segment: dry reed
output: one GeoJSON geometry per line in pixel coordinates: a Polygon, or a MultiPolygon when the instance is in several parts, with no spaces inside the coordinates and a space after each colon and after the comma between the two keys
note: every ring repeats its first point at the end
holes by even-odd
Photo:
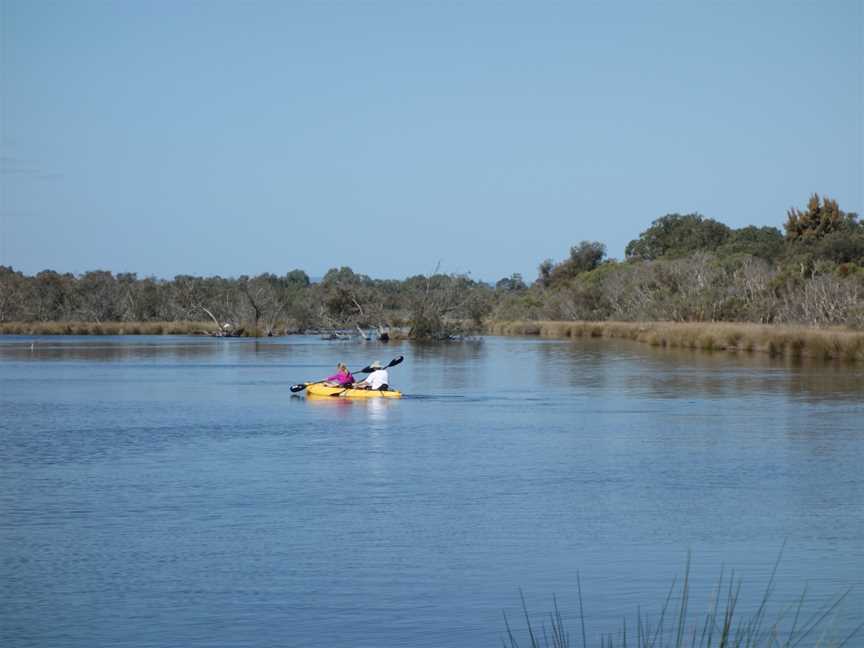
{"type": "Polygon", "coordinates": [[[764,352],[772,355],[796,358],[839,359],[849,361],[864,361],[864,332],[836,329],[821,329],[799,326],[764,325],[749,323],[701,322],[687,323],[672,322],[496,321],[487,324],[487,332],[494,335],[535,335],[552,338],[578,338],[582,337],[626,339],[660,347],[698,349],[710,351],[731,351],[764,352]]]}
{"type": "MultiPolygon", "coordinates": [[[[841,648],[852,645],[853,640],[860,637],[864,623],[859,623],[848,630],[838,631],[830,622],[846,600],[851,588],[814,607],[805,601],[806,589],[796,603],[779,613],[773,623],[769,617],[770,598],[774,591],[779,558],[773,569],[758,607],[751,614],[742,613],[739,602],[743,582],[733,575],[727,578],[722,570],[704,614],[690,613],[690,558],[688,554],[683,581],[679,587],[677,578],[673,583],[657,615],[653,617],[643,613],[641,605],[629,627],[625,616],[619,630],[599,635],[599,648],[627,647],[644,648],[789,648],[796,646],[812,646],[824,648],[841,648]]],[[[521,644],[534,648],[568,648],[575,645],[560,613],[557,598],[553,596],[553,610],[548,614],[549,627],[544,621],[539,628],[529,614],[524,594],[519,590],[525,627],[520,644],[505,612],[504,617],[505,634],[501,637],[504,648],[518,648],[521,644]]],[[[581,647],[587,648],[589,644],[580,576],[577,570],[578,619],[581,632],[581,647]]],[[[597,646],[593,635],[590,645],[597,646]]]]}
{"type": "Polygon", "coordinates": [[[12,322],[0,323],[0,334],[7,335],[179,335],[211,334],[216,330],[214,325],[210,322],[177,321],[177,322],[12,322]]]}

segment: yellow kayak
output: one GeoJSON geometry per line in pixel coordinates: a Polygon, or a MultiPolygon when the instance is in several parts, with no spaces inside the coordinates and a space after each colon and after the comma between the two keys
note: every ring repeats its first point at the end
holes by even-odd
{"type": "Polygon", "coordinates": [[[395,390],[382,390],[360,389],[336,387],[327,386],[322,384],[309,384],[306,389],[308,396],[319,397],[362,398],[401,398],[402,393],[395,390]]]}

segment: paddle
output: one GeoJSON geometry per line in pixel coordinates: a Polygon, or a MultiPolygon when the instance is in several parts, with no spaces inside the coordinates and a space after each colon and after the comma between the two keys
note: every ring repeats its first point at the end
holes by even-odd
{"type": "MultiPolygon", "coordinates": [[[[327,380],[318,380],[320,381],[302,383],[293,385],[289,388],[291,392],[296,393],[305,389],[310,385],[323,383],[327,380]]],[[[385,368],[389,368],[397,365],[404,360],[404,356],[400,355],[392,360],[385,368]]],[[[368,366],[356,372],[357,373],[370,373],[375,370],[368,366]]],[[[343,392],[339,392],[338,396],[343,392]]]]}
{"type": "Polygon", "coordinates": [[[295,384],[290,387],[290,391],[296,393],[306,389],[309,385],[318,384],[325,382],[327,380],[321,380],[319,381],[302,383],[300,384],[295,384]]]}
{"type": "MultiPolygon", "coordinates": [[[[385,366],[381,369],[387,369],[391,367],[395,366],[399,364],[404,360],[404,356],[399,355],[391,361],[385,366]]],[[[340,391],[329,395],[331,396],[338,397],[350,388],[352,387],[350,385],[340,391]]],[[[356,373],[370,373],[376,370],[369,367],[364,368],[356,373]]]]}

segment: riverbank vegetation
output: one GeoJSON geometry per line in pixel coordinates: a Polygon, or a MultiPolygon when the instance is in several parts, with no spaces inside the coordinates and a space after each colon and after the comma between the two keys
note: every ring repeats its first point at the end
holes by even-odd
{"type": "Polygon", "coordinates": [[[578,613],[577,630],[573,639],[553,596],[553,609],[544,620],[533,622],[523,594],[521,598],[524,627],[520,630],[510,624],[508,617],[504,614],[505,631],[502,640],[503,648],[567,648],[574,646],[608,648],[720,648],[724,647],[773,648],[811,647],[838,648],[854,645],[852,641],[861,636],[864,624],[858,624],[844,631],[838,631],[832,624],[833,617],[840,612],[850,589],[836,596],[814,609],[809,609],[806,593],[772,617],[768,614],[775,585],[776,563],[765,590],[754,611],[749,615],[741,612],[742,582],[733,575],[728,579],[721,573],[704,613],[694,615],[691,611],[690,561],[688,557],[683,581],[674,581],[657,615],[651,616],[641,607],[628,625],[626,613],[619,630],[591,636],[587,628],[580,581],[577,573],[578,613]]]}
{"type": "Polygon", "coordinates": [[[0,323],[0,334],[9,335],[213,335],[217,330],[212,322],[204,322],[178,321],[170,322],[148,321],[144,322],[130,321],[89,322],[77,321],[59,322],[47,321],[33,321],[29,322],[10,322],[0,323]]]}
{"type": "Polygon", "coordinates": [[[797,358],[838,359],[850,361],[864,361],[864,332],[835,328],[815,328],[800,326],[718,322],[659,322],[518,321],[514,322],[489,322],[486,332],[496,335],[532,335],[555,338],[603,338],[632,340],[660,347],[694,349],[709,351],[752,352],[764,352],[772,355],[797,358]]]}
{"type": "Polygon", "coordinates": [[[855,214],[845,213],[833,199],[812,195],[805,209],[789,209],[783,228],[750,226],[736,229],[696,213],[662,215],[628,244],[624,260],[608,259],[603,243],[585,240],[572,246],[567,259],[541,261],[535,281],[515,273],[492,284],[473,280],[468,276],[435,272],[399,280],[376,280],[347,267],[333,268],[314,283],[303,270],[232,278],[179,275],[170,280],[97,270],[78,275],[47,270],[30,277],[9,267],[0,267],[0,333],[197,333],[239,335],[275,335],[312,330],[380,332],[399,331],[414,339],[444,339],[482,331],[569,336],[584,335],[626,337],[664,346],[757,350],[829,357],[860,357],[860,339],[835,329],[864,330],[864,226],[855,214]],[[659,323],[702,324],[700,328],[659,323]]]}

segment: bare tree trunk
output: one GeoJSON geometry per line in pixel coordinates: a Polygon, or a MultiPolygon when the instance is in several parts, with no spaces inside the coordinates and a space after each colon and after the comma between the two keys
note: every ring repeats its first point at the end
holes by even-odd
{"type": "Polygon", "coordinates": [[[206,313],[213,321],[216,326],[217,330],[217,335],[222,337],[223,333],[223,328],[215,317],[212,312],[202,305],[198,303],[198,307],[206,313]]]}

